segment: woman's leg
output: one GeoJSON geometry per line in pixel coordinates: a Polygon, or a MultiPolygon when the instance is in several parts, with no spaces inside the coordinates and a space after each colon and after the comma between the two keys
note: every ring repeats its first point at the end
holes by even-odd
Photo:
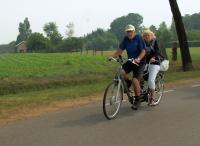
{"type": "Polygon", "coordinates": [[[150,64],[149,67],[149,73],[148,82],[148,86],[150,90],[150,98],[153,98],[155,94],[155,80],[158,73],[160,69],[160,66],[158,65],[154,65],[150,64]]]}

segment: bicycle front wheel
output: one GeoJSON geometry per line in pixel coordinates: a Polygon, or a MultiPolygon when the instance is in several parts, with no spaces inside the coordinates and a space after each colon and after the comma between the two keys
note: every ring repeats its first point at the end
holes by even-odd
{"type": "Polygon", "coordinates": [[[109,120],[113,119],[114,118],[115,118],[119,111],[123,98],[123,90],[121,85],[118,81],[114,81],[110,83],[107,87],[104,94],[103,103],[103,110],[105,117],[109,120]]]}
{"type": "Polygon", "coordinates": [[[160,102],[163,96],[164,90],[164,75],[162,74],[158,74],[158,75],[156,79],[156,85],[155,92],[154,101],[154,105],[158,105],[160,102]]]}

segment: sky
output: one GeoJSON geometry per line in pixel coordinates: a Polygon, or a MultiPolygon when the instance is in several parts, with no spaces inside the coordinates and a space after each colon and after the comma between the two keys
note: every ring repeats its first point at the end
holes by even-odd
{"type": "MultiPolygon", "coordinates": [[[[0,44],[5,44],[15,40],[18,34],[18,29],[19,23],[24,21],[25,17],[28,17],[31,25],[32,32],[38,32],[43,33],[43,27],[45,23],[50,22],[56,22],[60,33],[64,36],[66,29],[66,25],[73,21],[75,27],[75,36],[82,36],[87,34],[98,28],[109,29],[110,23],[115,19],[121,16],[126,15],[129,13],[138,13],[144,17],[143,23],[147,28],[151,25],[159,26],[162,21],[165,21],[169,26],[172,20],[172,16],[168,0],[119,0],[65,0],[0,0],[1,7],[0,12],[0,44]]],[[[199,13],[200,11],[200,0],[177,0],[182,15],[188,14],[199,13]]]]}

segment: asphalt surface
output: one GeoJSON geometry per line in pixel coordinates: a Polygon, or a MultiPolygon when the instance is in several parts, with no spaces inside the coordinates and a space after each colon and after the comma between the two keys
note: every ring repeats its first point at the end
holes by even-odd
{"type": "Polygon", "coordinates": [[[164,97],[159,106],[153,107],[148,107],[145,103],[141,107],[139,111],[134,111],[130,108],[130,104],[128,102],[124,102],[122,106],[119,114],[116,119],[110,121],[106,120],[102,112],[102,103],[97,103],[77,108],[63,110],[58,112],[49,113],[40,117],[30,119],[13,123],[8,125],[0,126],[0,146],[200,146],[200,85],[192,85],[194,86],[179,87],[166,91],[164,97]]]}

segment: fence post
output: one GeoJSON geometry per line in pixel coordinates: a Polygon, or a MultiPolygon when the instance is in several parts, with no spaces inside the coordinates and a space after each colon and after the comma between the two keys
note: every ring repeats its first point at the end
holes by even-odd
{"type": "Polygon", "coordinates": [[[103,56],[103,47],[101,50],[101,56],[103,56]]]}
{"type": "Polygon", "coordinates": [[[86,49],[86,53],[88,56],[88,49],[86,49]]]}
{"type": "Polygon", "coordinates": [[[93,56],[95,56],[95,48],[93,48],[93,56]]]}

